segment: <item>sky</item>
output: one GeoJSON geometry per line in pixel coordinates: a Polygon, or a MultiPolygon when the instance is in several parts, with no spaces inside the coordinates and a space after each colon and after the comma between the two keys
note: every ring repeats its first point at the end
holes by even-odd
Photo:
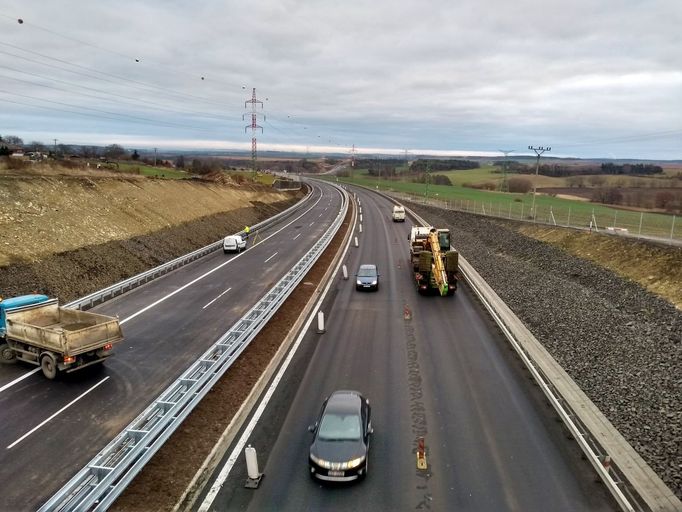
{"type": "Polygon", "coordinates": [[[682,0],[251,0],[119,0],[115,2],[84,0],[0,0],[0,135],[17,135],[27,142],[103,145],[117,143],[127,148],[251,149],[251,105],[245,105],[256,88],[259,149],[349,153],[353,145],[362,153],[465,155],[501,155],[500,150],[529,155],[528,145],[551,147],[551,157],[682,159],[682,0]]]}

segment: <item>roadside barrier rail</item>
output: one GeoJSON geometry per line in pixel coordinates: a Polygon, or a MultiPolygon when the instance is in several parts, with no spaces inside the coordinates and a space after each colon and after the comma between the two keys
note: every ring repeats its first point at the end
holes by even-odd
{"type": "MultiPolygon", "coordinates": [[[[153,268],[83,297],[70,302],[65,307],[82,310],[86,310],[140,286],[202,257],[221,248],[223,241],[222,239],[204,247],[153,268]]],[[[265,228],[291,215],[301,208],[313,197],[310,192],[300,201],[283,211],[251,227],[252,231],[265,228]]],[[[245,231],[240,231],[235,235],[242,235],[245,231]]]]}
{"type": "MultiPolygon", "coordinates": [[[[621,509],[630,512],[678,512],[682,510],[682,503],[579,387],[567,373],[513,312],[467,261],[460,254],[459,265],[465,280],[497,324],[560,418],[571,437],[578,443],[584,454],[621,509]]],[[[416,221],[425,226],[431,225],[414,212],[406,208],[416,221]]],[[[394,198],[381,194],[388,199],[397,203],[394,198]]]]}
{"type": "Polygon", "coordinates": [[[284,302],[329,244],[341,226],[349,206],[348,197],[345,191],[336,186],[342,197],[342,204],[336,218],[328,230],[317,240],[313,246],[275,286],[172,384],[144,411],[136,418],[104,448],[60,490],[40,508],[39,512],[105,511],[109,507],[212,387],[223,375],[284,302]]]}

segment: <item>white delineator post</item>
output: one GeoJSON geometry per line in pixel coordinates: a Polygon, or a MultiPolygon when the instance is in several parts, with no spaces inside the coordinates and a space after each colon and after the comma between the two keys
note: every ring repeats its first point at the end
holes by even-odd
{"type": "Polygon", "coordinates": [[[347,266],[344,264],[342,267],[343,278],[344,280],[348,280],[348,273],[347,266]]]}
{"type": "Polygon", "coordinates": [[[250,444],[244,449],[247,468],[247,479],[244,487],[253,489],[257,488],[263,475],[259,471],[257,460],[256,450],[250,444]]]}
{"type": "Polygon", "coordinates": [[[325,332],[324,319],[324,313],[321,311],[319,311],[317,317],[318,324],[317,329],[317,333],[321,334],[325,332]]]}
{"type": "Polygon", "coordinates": [[[363,227],[362,229],[362,224],[359,224],[359,233],[362,233],[363,227]]]}
{"type": "Polygon", "coordinates": [[[354,240],[354,245],[355,247],[359,247],[359,244],[358,237],[355,237],[354,240]]]}

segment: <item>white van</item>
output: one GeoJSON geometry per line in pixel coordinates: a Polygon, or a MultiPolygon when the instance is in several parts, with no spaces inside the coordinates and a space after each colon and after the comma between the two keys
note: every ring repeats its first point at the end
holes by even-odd
{"type": "Polygon", "coordinates": [[[233,252],[239,252],[246,248],[247,243],[245,239],[238,235],[230,235],[225,238],[223,244],[223,249],[224,253],[233,252]]]}
{"type": "Polygon", "coordinates": [[[393,221],[396,222],[404,222],[405,220],[405,211],[404,207],[399,205],[395,205],[393,208],[392,217],[393,221]]]}

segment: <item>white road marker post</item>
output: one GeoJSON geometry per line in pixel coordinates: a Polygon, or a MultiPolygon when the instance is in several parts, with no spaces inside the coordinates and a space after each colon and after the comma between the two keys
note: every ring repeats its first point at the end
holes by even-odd
{"type": "Polygon", "coordinates": [[[361,232],[363,231],[362,224],[359,224],[359,233],[363,233],[361,232]]]}
{"type": "Polygon", "coordinates": [[[318,322],[317,329],[317,334],[321,334],[325,332],[324,319],[324,313],[321,311],[319,311],[317,317],[318,322]]]}
{"type": "Polygon", "coordinates": [[[348,280],[348,273],[347,266],[344,264],[342,268],[343,275],[343,279],[346,280],[348,280]]]}
{"type": "Polygon", "coordinates": [[[254,489],[258,487],[263,474],[259,472],[256,451],[250,444],[245,449],[245,455],[248,477],[245,483],[245,487],[254,489]]]}
{"type": "Polygon", "coordinates": [[[357,235],[354,239],[354,245],[355,247],[359,247],[359,243],[357,235]]]}

